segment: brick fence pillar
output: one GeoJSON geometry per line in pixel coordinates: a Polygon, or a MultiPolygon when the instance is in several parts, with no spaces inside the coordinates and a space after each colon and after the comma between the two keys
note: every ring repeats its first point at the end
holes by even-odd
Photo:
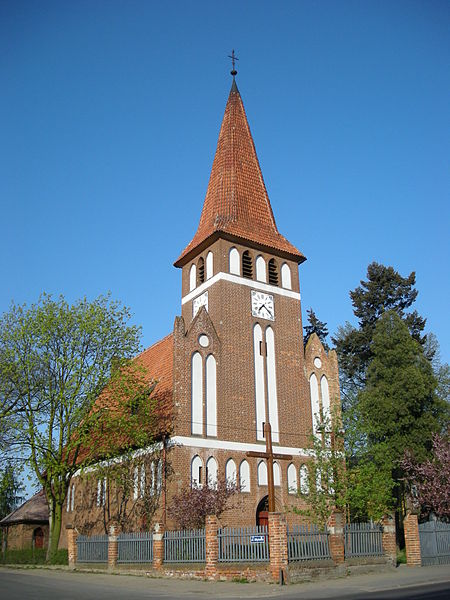
{"type": "Polygon", "coordinates": [[[414,513],[408,512],[403,522],[404,526],[404,531],[406,550],[406,557],[408,566],[422,566],[420,543],[418,521],[418,516],[414,513]]]}
{"type": "Polygon", "coordinates": [[[117,564],[118,556],[118,536],[120,532],[118,523],[113,523],[109,525],[108,532],[108,570],[112,570],[116,568],[117,564]]]}
{"type": "Polygon", "coordinates": [[[330,551],[332,559],[336,565],[344,563],[345,557],[344,527],[344,514],[340,511],[335,510],[330,517],[328,522],[329,542],[330,551]]]}
{"type": "Polygon", "coordinates": [[[273,580],[280,583],[287,580],[288,557],[287,538],[287,527],[285,515],[277,512],[273,512],[268,515],[269,548],[270,556],[270,570],[273,580]]]}
{"type": "Polygon", "coordinates": [[[397,558],[396,531],[395,521],[395,517],[393,513],[388,513],[383,516],[381,523],[383,528],[382,539],[383,550],[384,554],[389,560],[393,566],[396,566],[397,558]]]}
{"type": "Polygon", "coordinates": [[[217,578],[217,573],[219,553],[218,534],[219,523],[217,517],[214,515],[208,515],[206,518],[205,541],[205,554],[206,558],[205,573],[207,579],[214,580],[217,578]]]}
{"type": "Polygon", "coordinates": [[[164,561],[164,525],[160,523],[156,523],[154,528],[153,537],[153,569],[161,569],[164,561]]]}
{"type": "Polygon", "coordinates": [[[77,541],[78,533],[76,529],[70,524],[66,525],[67,536],[68,558],[68,562],[69,568],[75,568],[77,561],[77,541]]]}

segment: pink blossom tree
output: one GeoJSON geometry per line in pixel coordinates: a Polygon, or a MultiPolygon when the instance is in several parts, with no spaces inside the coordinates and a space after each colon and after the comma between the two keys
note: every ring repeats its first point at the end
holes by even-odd
{"type": "Polygon", "coordinates": [[[423,516],[433,512],[440,518],[450,518],[450,436],[434,434],[433,439],[432,457],[424,462],[419,463],[411,452],[406,451],[404,457],[401,462],[410,490],[409,494],[413,503],[420,505],[423,516]]]}

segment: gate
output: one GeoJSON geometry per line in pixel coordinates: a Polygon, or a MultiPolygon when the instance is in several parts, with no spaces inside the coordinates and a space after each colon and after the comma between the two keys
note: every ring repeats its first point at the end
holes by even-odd
{"type": "Polygon", "coordinates": [[[419,533],[422,564],[424,566],[433,565],[450,564],[450,523],[446,523],[438,520],[434,520],[419,524],[419,533]]]}

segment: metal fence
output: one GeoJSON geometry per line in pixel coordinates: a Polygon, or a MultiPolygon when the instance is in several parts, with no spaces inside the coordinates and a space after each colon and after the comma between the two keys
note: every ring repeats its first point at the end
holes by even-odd
{"type": "Polygon", "coordinates": [[[152,532],[136,532],[134,533],[123,533],[118,536],[118,563],[143,563],[152,562],[153,558],[153,536],[152,532]]]}
{"type": "Polygon", "coordinates": [[[173,563],[196,562],[205,562],[205,529],[198,530],[168,531],[164,532],[164,561],[173,563]]]}
{"type": "Polygon", "coordinates": [[[267,526],[256,526],[252,527],[228,528],[218,529],[219,562],[265,562],[269,561],[269,545],[268,530],[267,526]]]}
{"type": "Polygon", "coordinates": [[[419,524],[420,550],[421,548],[422,566],[445,564],[450,564],[450,523],[432,520],[432,521],[419,524]]]}
{"type": "Polygon", "coordinates": [[[345,525],[345,556],[349,558],[376,556],[383,556],[382,533],[382,525],[368,522],[366,523],[350,523],[345,525]]]}
{"type": "Polygon", "coordinates": [[[306,526],[308,525],[294,525],[292,529],[288,529],[287,535],[288,543],[288,561],[317,560],[324,560],[331,559],[328,538],[328,533],[325,529],[321,529],[316,525],[306,526]]]}
{"type": "Polygon", "coordinates": [[[77,539],[77,562],[96,563],[106,563],[108,560],[108,536],[104,535],[84,536],[80,535],[77,539]]]}

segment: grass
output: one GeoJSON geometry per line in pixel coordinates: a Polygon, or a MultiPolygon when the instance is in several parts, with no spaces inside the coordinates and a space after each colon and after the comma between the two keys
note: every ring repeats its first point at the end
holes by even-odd
{"type": "Polygon", "coordinates": [[[232,579],[232,582],[237,583],[249,583],[249,580],[247,578],[243,577],[236,577],[232,579]]]}
{"type": "Polygon", "coordinates": [[[404,549],[400,550],[397,550],[397,565],[401,564],[405,564],[407,563],[406,556],[406,550],[404,549]]]}
{"type": "MultiPolygon", "coordinates": [[[[0,564],[31,564],[29,565],[38,564],[46,564],[46,549],[30,549],[8,550],[4,553],[0,551],[0,564]]],[[[59,549],[52,564],[59,565],[68,565],[68,553],[66,549],[59,549]]]]}

